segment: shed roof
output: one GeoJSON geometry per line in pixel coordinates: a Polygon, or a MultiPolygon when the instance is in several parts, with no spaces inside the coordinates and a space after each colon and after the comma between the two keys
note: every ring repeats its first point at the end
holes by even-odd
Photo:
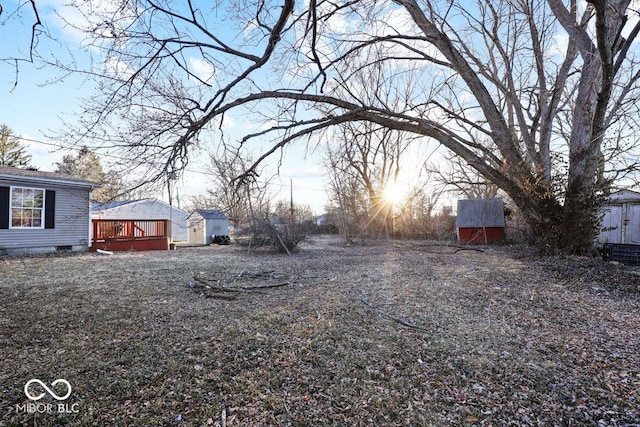
{"type": "Polygon", "coordinates": [[[608,202],[615,203],[627,203],[629,202],[640,203],[640,193],[628,189],[624,189],[619,191],[611,193],[608,198],[608,202]]]}
{"type": "Polygon", "coordinates": [[[487,198],[485,199],[470,199],[458,200],[457,205],[457,213],[456,226],[464,228],[469,227],[505,227],[504,210],[503,198],[487,198]]]}
{"type": "Polygon", "coordinates": [[[108,210],[113,209],[132,204],[145,204],[162,205],[175,211],[180,211],[185,212],[180,208],[171,205],[161,200],[154,198],[145,198],[145,199],[114,201],[109,202],[92,204],[91,209],[92,212],[96,212],[108,210]]]}
{"type": "Polygon", "coordinates": [[[135,202],[137,201],[135,200],[127,200],[123,201],[115,201],[100,203],[93,203],[91,206],[91,211],[101,211],[111,209],[118,207],[135,202]]]}
{"type": "Polygon", "coordinates": [[[8,181],[38,183],[44,183],[87,188],[95,188],[100,187],[100,184],[76,177],[70,175],[52,172],[41,171],[34,169],[24,169],[5,166],[0,166],[0,178],[8,181]]]}
{"type": "Polygon", "coordinates": [[[193,213],[198,213],[202,218],[207,219],[228,219],[226,215],[220,211],[218,210],[196,209],[193,213]]]}

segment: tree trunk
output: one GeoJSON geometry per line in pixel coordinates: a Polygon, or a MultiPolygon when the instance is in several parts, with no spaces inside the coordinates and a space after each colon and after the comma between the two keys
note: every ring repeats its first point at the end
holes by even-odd
{"type": "Polygon", "coordinates": [[[531,240],[542,248],[545,252],[554,253],[558,252],[576,254],[585,254],[593,247],[593,243],[597,233],[599,200],[592,186],[576,183],[569,187],[562,205],[553,195],[549,194],[538,197],[531,197],[522,205],[516,203],[523,213],[530,230],[531,240]]]}

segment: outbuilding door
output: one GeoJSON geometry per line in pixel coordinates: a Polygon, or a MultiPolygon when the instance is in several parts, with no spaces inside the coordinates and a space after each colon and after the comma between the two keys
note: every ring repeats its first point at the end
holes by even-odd
{"type": "Polygon", "coordinates": [[[636,204],[626,204],[626,215],[623,219],[623,235],[624,243],[636,244],[640,244],[640,205],[636,204]]]}
{"type": "Polygon", "coordinates": [[[204,221],[198,221],[196,222],[192,222],[189,227],[189,234],[188,238],[190,243],[195,244],[205,244],[205,231],[203,225],[204,221]]]}
{"type": "Polygon", "coordinates": [[[626,203],[617,205],[609,205],[606,209],[601,226],[601,232],[599,237],[600,243],[615,243],[640,244],[640,204],[634,204],[626,203]]]}
{"type": "Polygon", "coordinates": [[[623,205],[608,205],[605,210],[601,226],[601,231],[599,237],[600,243],[623,243],[622,237],[623,219],[623,205]]]}

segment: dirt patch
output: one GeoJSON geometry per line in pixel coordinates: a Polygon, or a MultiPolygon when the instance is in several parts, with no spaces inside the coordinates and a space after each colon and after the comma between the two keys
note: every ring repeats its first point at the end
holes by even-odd
{"type": "MultiPolygon", "coordinates": [[[[640,279],[637,269],[579,258],[540,258],[525,247],[484,248],[482,252],[418,241],[369,243],[346,247],[331,239],[320,238],[304,246],[297,255],[247,254],[235,247],[182,248],[177,251],[40,257],[0,258],[0,425],[174,425],[178,426],[327,425],[634,425],[640,423],[640,279]],[[26,383],[35,377],[50,386],[55,379],[66,379],[73,388],[67,400],[59,401],[47,393],[33,409],[23,390],[26,383]],[[205,286],[230,288],[233,298],[218,298],[205,286]]],[[[46,391],[38,384],[31,384],[32,396],[46,391]]],[[[58,383],[52,390],[60,396],[66,389],[58,383]]]]}

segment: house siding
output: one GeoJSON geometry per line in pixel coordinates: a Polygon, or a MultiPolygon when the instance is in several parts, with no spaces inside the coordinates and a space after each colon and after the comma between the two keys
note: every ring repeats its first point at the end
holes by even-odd
{"type": "Polygon", "coordinates": [[[0,254],[11,252],[45,252],[54,250],[58,247],[70,247],[74,250],[87,250],[89,243],[89,190],[85,188],[74,188],[42,183],[7,181],[0,179],[0,187],[20,186],[43,189],[49,191],[55,191],[55,217],[53,228],[31,229],[20,229],[16,228],[0,229],[0,254]]]}
{"type": "Polygon", "coordinates": [[[206,224],[207,232],[206,236],[207,240],[207,243],[213,243],[212,235],[221,236],[225,236],[229,234],[229,223],[227,219],[209,219],[206,224]]]}

